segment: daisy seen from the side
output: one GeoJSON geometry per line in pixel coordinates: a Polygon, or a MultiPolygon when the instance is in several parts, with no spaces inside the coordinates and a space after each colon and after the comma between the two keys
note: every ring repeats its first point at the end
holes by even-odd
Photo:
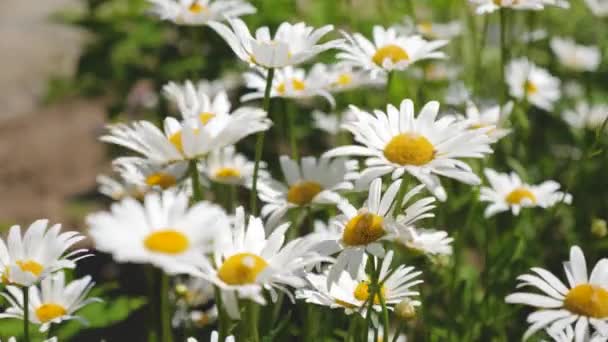
{"type": "Polygon", "coordinates": [[[162,19],[170,21],[180,25],[186,25],[193,26],[204,25],[211,21],[220,21],[229,18],[255,13],[256,9],[249,2],[242,0],[148,0],[149,3],[153,5],[151,11],[162,19]]]}
{"type": "Polygon", "coordinates": [[[506,81],[508,85],[510,95],[519,100],[525,100],[537,107],[548,111],[552,110],[555,103],[559,100],[560,94],[560,80],[552,75],[546,70],[539,67],[525,57],[511,61],[506,67],[506,81]]]}
{"type": "Polygon", "coordinates": [[[580,45],[570,38],[555,37],[550,40],[550,46],[554,54],[557,56],[560,63],[567,68],[576,71],[587,71],[591,72],[597,70],[601,62],[601,54],[600,49],[596,46],[590,46],[580,45]]]}

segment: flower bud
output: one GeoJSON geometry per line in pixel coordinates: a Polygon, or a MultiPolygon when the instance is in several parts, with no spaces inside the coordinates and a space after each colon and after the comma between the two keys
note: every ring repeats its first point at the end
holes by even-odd
{"type": "Polygon", "coordinates": [[[414,319],[416,316],[416,309],[411,300],[407,299],[404,299],[395,306],[395,313],[400,319],[404,321],[408,321],[414,319]]]}
{"type": "Polygon", "coordinates": [[[594,218],[592,221],[591,228],[591,232],[595,237],[602,238],[606,237],[607,234],[608,236],[608,229],[607,224],[605,220],[601,219],[594,218]]]}

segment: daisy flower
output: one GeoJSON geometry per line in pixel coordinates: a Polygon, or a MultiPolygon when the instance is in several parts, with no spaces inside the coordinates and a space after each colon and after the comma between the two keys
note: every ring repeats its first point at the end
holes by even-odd
{"type": "Polygon", "coordinates": [[[204,124],[216,116],[225,115],[230,115],[231,104],[225,91],[220,91],[212,97],[205,92],[205,87],[200,86],[196,86],[189,80],[182,85],[172,82],[168,83],[163,87],[163,91],[168,99],[177,105],[180,113],[183,118],[197,118],[204,124]]]}
{"type": "Polygon", "coordinates": [[[524,183],[516,173],[512,172],[509,174],[503,173],[499,173],[491,169],[485,169],[484,173],[491,187],[482,187],[480,191],[480,200],[491,203],[486,209],[484,213],[485,217],[491,217],[498,213],[510,210],[514,215],[518,215],[522,208],[536,207],[545,208],[551,207],[558,203],[563,202],[567,204],[571,204],[572,198],[570,194],[559,191],[560,184],[552,180],[546,181],[538,185],[531,185],[524,183]]]}
{"type": "Polygon", "coordinates": [[[447,40],[460,36],[463,30],[462,25],[459,21],[453,21],[442,23],[437,22],[433,22],[426,20],[428,21],[420,21],[416,26],[416,31],[428,39],[445,39],[447,40]]]}
{"type": "Polygon", "coordinates": [[[481,108],[477,107],[472,101],[468,101],[465,114],[464,116],[460,115],[457,118],[466,122],[469,129],[476,129],[482,127],[489,127],[491,128],[487,133],[493,143],[496,142],[511,132],[511,130],[504,128],[506,120],[511,113],[513,108],[513,102],[509,102],[503,106],[497,105],[481,108]]]}
{"type": "Polygon", "coordinates": [[[238,58],[252,65],[256,65],[265,68],[279,68],[301,64],[311,59],[320,53],[339,46],[343,40],[332,40],[319,44],[319,40],[333,29],[333,25],[327,25],[318,29],[308,26],[304,23],[291,24],[286,22],[280,24],[273,38],[268,27],[261,27],[257,29],[254,38],[245,23],[239,19],[227,19],[231,27],[219,22],[208,23],[228,44],[238,58]]]}
{"type": "Polygon", "coordinates": [[[187,165],[184,163],[177,163],[163,166],[151,163],[145,159],[137,157],[121,157],[113,160],[113,168],[127,184],[135,184],[138,189],[143,189],[142,195],[151,190],[162,190],[171,188],[176,186],[180,180],[185,177],[187,170],[187,165]]]}
{"type": "Polygon", "coordinates": [[[345,65],[341,63],[333,64],[328,64],[318,63],[312,66],[309,72],[310,78],[318,80],[317,82],[323,84],[323,88],[332,93],[336,93],[364,87],[380,87],[385,85],[387,81],[386,77],[384,75],[374,78],[370,77],[370,73],[364,70],[353,68],[353,66],[345,65]]]}
{"type": "Polygon", "coordinates": [[[395,28],[384,28],[380,26],[374,26],[373,31],[373,43],[358,32],[353,35],[343,32],[344,36],[348,42],[339,48],[343,51],[338,53],[337,57],[342,60],[345,65],[361,68],[372,72],[372,77],[394,70],[404,70],[414,63],[421,60],[443,58],[447,57],[444,53],[436,50],[446,45],[449,42],[445,40],[439,40],[430,42],[417,35],[408,36],[398,34],[395,28]]]}
{"type": "Polygon", "coordinates": [[[327,114],[323,112],[315,109],[312,113],[313,125],[314,127],[331,135],[337,135],[339,132],[344,130],[343,125],[349,121],[353,121],[355,117],[353,111],[349,109],[347,109],[339,115],[332,113],[327,114]]]}
{"type": "Polygon", "coordinates": [[[262,289],[270,290],[273,301],[278,297],[275,290],[279,290],[292,297],[286,286],[298,288],[305,286],[305,281],[302,277],[301,272],[304,268],[330,259],[321,256],[311,249],[316,241],[310,239],[298,238],[285,244],[285,234],[289,224],[284,224],[276,228],[270,235],[266,237],[264,224],[260,218],[250,216],[246,223],[243,207],[239,207],[236,211],[232,229],[224,232],[216,243],[211,264],[205,259],[197,264],[199,270],[192,275],[201,277],[211,282],[221,289],[222,302],[232,318],[239,318],[238,302],[237,298],[249,299],[263,305],[267,304],[262,289]]]}
{"type": "Polygon", "coordinates": [[[468,1],[476,7],[476,14],[486,14],[494,12],[502,8],[507,8],[515,10],[541,10],[548,6],[555,6],[563,8],[569,8],[569,2],[565,0],[470,0],[468,1]]]}
{"type": "Polygon", "coordinates": [[[509,87],[510,95],[519,100],[527,100],[532,104],[540,108],[548,111],[552,110],[554,103],[560,98],[560,80],[549,73],[548,71],[537,66],[524,57],[511,61],[506,67],[506,81],[509,87]]]}
{"type": "Polygon", "coordinates": [[[564,270],[568,281],[566,285],[550,272],[542,268],[531,268],[532,273],[522,275],[518,277],[519,283],[518,288],[532,286],[543,292],[542,294],[527,292],[516,292],[506,297],[506,302],[512,304],[526,304],[539,309],[528,316],[528,321],[531,325],[523,336],[525,340],[541,329],[551,325],[552,329],[561,330],[568,326],[574,325],[574,335],[577,342],[587,341],[591,331],[590,326],[603,336],[608,336],[608,259],[604,258],[597,263],[589,276],[584,254],[578,246],[573,246],[570,250],[570,260],[564,263],[564,270]]]}
{"type": "MultiPolygon", "coordinates": [[[[219,340],[219,336],[218,332],[214,330],[212,333],[211,333],[209,342],[220,342],[219,340]]],[[[230,335],[225,338],[224,342],[234,342],[236,341],[234,337],[235,336],[230,335]]],[[[187,342],[198,342],[198,340],[192,337],[188,337],[187,342]]]]}
{"type": "Polygon", "coordinates": [[[400,234],[395,240],[403,245],[410,250],[421,254],[434,256],[439,255],[451,255],[453,238],[449,237],[447,232],[438,230],[417,228],[410,226],[399,230],[400,234]]]}
{"type": "Polygon", "coordinates": [[[142,198],[148,189],[148,187],[140,184],[130,183],[118,175],[118,177],[112,177],[105,175],[99,175],[95,178],[98,185],[98,192],[114,200],[120,200],[127,197],[142,198]]]}
{"type": "Polygon", "coordinates": [[[444,103],[454,106],[460,106],[466,104],[471,98],[471,94],[464,83],[464,82],[460,81],[456,81],[450,83],[446,91],[444,98],[444,103]]]}
{"type": "Polygon", "coordinates": [[[587,5],[587,6],[594,16],[603,17],[608,16],[608,1],[604,0],[584,0],[587,5]]]}
{"type": "MultiPolygon", "coordinates": [[[[275,70],[272,86],[270,93],[270,97],[276,97],[296,99],[305,99],[320,96],[324,98],[330,103],[332,107],[336,105],[333,97],[325,87],[326,79],[307,72],[304,69],[288,67],[275,70]]],[[[253,92],[246,94],[241,97],[241,101],[247,101],[264,98],[266,83],[266,73],[260,70],[253,72],[248,72],[244,74],[245,83],[247,88],[253,89],[253,92]]]]}
{"type": "Polygon", "coordinates": [[[574,110],[570,109],[565,111],[562,115],[563,119],[574,128],[581,129],[585,128],[590,129],[598,129],[605,123],[608,118],[608,105],[604,104],[592,105],[582,101],[578,102],[574,110]]]}
{"type": "MultiPolygon", "coordinates": [[[[377,328],[377,336],[376,334],[376,330],[372,328],[371,327],[368,331],[368,337],[367,341],[370,342],[375,342],[384,341],[384,329],[382,325],[380,324],[377,328]]],[[[389,331],[388,341],[399,342],[407,342],[407,336],[401,333],[397,336],[394,335],[398,332],[393,331],[389,331]]]]}
{"type": "MultiPolygon", "coordinates": [[[[306,277],[309,283],[309,288],[299,289],[296,293],[296,297],[308,303],[341,309],[348,315],[356,313],[366,316],[368,306],[370,278],[364,272],[365,258],[358,269],[358,273],[354,278],[347,271],[341,271],[333,284],[329,283],[328,273],[318,274],[309,273],[306,277]]],[[[372,308],[377,312],[382,310],[380,297],[384,300],[387,309],[393,310],[395,305],[406,299],[420,295],[417,291],[410,289],[424,281],[416,279],[422,272],[416,271],[414,267],[401,265],[391,271],[390,267],[393,257],[393,251],[389,251],[382,262],[380,270],[379,281],[383,283],[380,291],[380,295],[376,294],[372,308]]],[[[420,301],[412,300],[412,305],[417,306],[421,305],[420,301]]]]}
{"type": "MultiPolygon", "coordinates": [[[[214,182],[224,184],[241,185],[249,187],[253,179],[254,163],[241,154],[236,151],[234,146],[228,146],[221,149],[212,151],[203,162],[201,168],[203,173],[206,177],[214,182]]],[[[269,177],[268,171],[264,170],[265,164],[262,163],[259,175],[260,179],[264,179],[269,177]]]]}
{"type": "Polygon", "coordinates": [[[358,166],[356,161],[350,161],[340,158],[331,160],[327,158],[304,157],[298,162],[286,156],[281,156],[279,160],[281,168],[286,184],[269,179],[260,181],[258,192],[259,197],[264,204],[261,211],[262,216],[266,218],[269,226],[274,226],[290,208],[302,207],[312,205],[334,204],[342,198],[337,192],[351,190],[353,186],[350,180],[358,166]]]}
{"type": "Polygon", "coordinates": [[[451,65],[444,62],[430,62],[425,65],[419,68],[412,69],[412,74],[415,78],[433,82],[440,82],[453,80],[457,78],[461,70],[457,67],[451,65]]]}
{"type": "Polygon", "coordinates": [[[319,242],[317,248],[323,255],[331,255],[338,253],[336,263],[330,266],[328,281],[333,282],[337,280],[342,271],[346,269],[352,277],[356,277],[359,268],[363,261],[365,254],[369,253],[378,257],[384,257],[383,240],[392,240],[400,234],[399,228],[409,226],[420,220],[434,215],[428,212],[435,207],[430,204],[435,200],[431,197],[423,198],[413,203],[406,209],[401,217],[393,218],[394,210],[401,214],[404,206],[411,198],[421,192],[424,186],[418,186],[408,192],[404,197],[400,208],[396,208],[395,200],[401,183],[401,179],[392,183],[382,195],[382,178],[377,178],[370,185],[368,198],[361,208],[357,209],[345,200],[338,202],[338,208],[342,213],[330,223],[338,226],[341,233],[336,239],[319,242]]]}
{"type": "Polygon", "coordinates": [[[481,158],[492,151],[489,145],[491,141],[487,134],[491,128],[485,127],[470,130],[465,122],[457,121],[453,118],[445,117],[438,119],[439,103],[434,101],[427,103],[421,110],[419,116],[415,116],[413,102],[408,99],[402,101],[399,109],[389,103],[386,114],[379,110],[374,110],[374,115],[352,107],[357,120],[344,125],[354,136],[355,141],[362,145],[341,146],[327,152],[324,156],[365,156],[367,168],[363,170],[356,184],[358,188],[367,184],[373,179],[392,172],[393,179],[400,178],[406,171],[424,184],[439,199],[443,201],[448,197],[437,176],[445,176],[469,184],[479,184],[480,180],[468,165],[458,158],[481,158]]]}
{"type": "Polygon", "coordinates": [[[105,142],[119,145],[142,155],[151,163],[164,165],[189,160],[196,160],[206,155],[213,150],[234,144],[245,137],[254,133],[267,130],[271,124],[266,112],[260,109],[242,108],[229,115],[223,115],[214,117],[206,123],[198,119],[186,119],[181,122],[171,117],[166,118],[164,122],[164,130],[160,129],[150,122],[142,120],[129,124],[117,124],[108,126],[109,132],[100,139],[105,142]]]}
{"type": "MultiPolygon", "coordinates": [[[[550,327],[544,330],[550,338],[551,337],[554,342],[575,342],[575,333],[571,325],[567,325],[565,328],[558,325],[550,327]]],[[[584,341],[589,342],[604,342],[608,341],[608,336],[603,336],[597,332],[584,341]]],[[[544,342],[548,342],[549,341],[541,340],[544,342]]]]}
{"type": "Polygon", "coordinates": [[[256,13],[256,9],[246,1],[240,0],[147,0],[153,5],[152,12],[157,15],[163,20],[168,20],[177,24],[194,26],[207,24],[211,21],[223,20],[227,17],[238,17],[244,15],[256,13]]]}
{"type": "Polygon", "coordinates": [[[98,250],[111,254],[117,262],[149,263],[162,269],[169,274],[186,273],[190,268],[185,261],[194,262],[205,258],[203,254],[211,250],[211,243],[219,231],[227,225],[228,219],[225,213],[219,206],[203,201],[189,207],[188,195],[171,190],[167,190],[160,193],[148,193],[141,203],[129,197],[112,205],[109,212],[100,212],[89,215],[86,220],[90,228],[90,234],[94,241],[98,250]]]}
{"type": "Polygon", "coordinates": [[[88,322],[81,317],[75,315],[76,311],[93,302],[102,302],[97,298],[91,298],[85,299],[94,285],[90,276],[86,276],[82,278],[72,281],[67,284],[65,282],[65,277],[63,272],[59,272],[42,280],[40,287],[32,286],[29,289],[29,308],[23,308],[23,290],[15,286],[7,286],[5,290],[9,293],[2,293],[2,295],[9,303],[10,307],[6,309],[4,313],[0,314],[0,318],[11,318],[24,319],[24,310],[29,310],[29,321],[40,326],[40,331],[44,332],[48,330],[51,324],[58,324],[63,321],[76,319],[85,324],[88,322]]]}
{"type": "Polygon", "coordinates": [[[49,222],[45,218],[32,223],[22,237],[20,226],[16,225],[10,228],[6,243],[0,238],[0,279],[2,283],[23,286],[30,286],[45,278],[51,274],[64,268],[74,269],[77,261],[88,256],[85,249],[79,249],[66,253],[74,245],[86,237],[74,231],[60,233],[61,225],[56,224],[48,228],[49,222]]]}
{"type": "Polygon", "coordinates": [[[550,46],[553,52],[558,58],[559,62],[566,67],[575,71],[596,71],[601,63],[601,54],[599,48],[596,46],[591,46],[579,45],[573,40],[569,38],[553,37],[550,42],[550,46]]]}

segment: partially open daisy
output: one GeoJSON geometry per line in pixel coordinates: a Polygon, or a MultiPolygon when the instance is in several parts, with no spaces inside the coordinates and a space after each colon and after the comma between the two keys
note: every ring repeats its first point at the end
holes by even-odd
{"type": "Polygon", "coordinates": [[[330,113],[328,114],[318,110],[312,112],[313,125],[314,127],[331,135],[337,135],[339,132],[344,130],[343,125],[348,122],[354,120],[355,117],[352,110],[348,109],[340,113],[330,113]]]}
{"type": "MultiPolygon", "coordinates": [[[[250,187],[252,182],[254,167],[254,162],[247,159],[247,157],[237,152],[234,146],[229,146],[211,152],[203,162],[201,168],[204,175],[213,182],[224,184],[240,185],[250,187]]],[[[261,180],[269,177],[268,172],[264,169],[266,165],[262,163],[259,176],[261,180]]]]}
{"type": "Polygon", "coordinates": [[[440,22],[432,22],[427,20],[418,22],[416,26],[416,30],[426,38],[429,39],[451,39],[456,37],[460,35],[463,30],[462,25],[460,21],[440,22]]]}
{"type": "Polygon", "coordinates": [[[206,155],[213,150],[234,144],[248,135],[258,132],[267,130],[271,124],[265,111],[252,108],[241,108],[229,115],[221,115],[214,117],[208,121],[204,122],[198,118],[189,118],[181,122],[171,117],[165,118],[163,131],[150,122],[142,120],[129,124],[117,124],[108,126],[109,133],[101,138],[102,141],[119,145],[141,154],[152,163],[164,165],[189,160],[198,159],[206,155]]]}
{"type": "Polygon", "coordinates": [[[137,157],[119,157],[113,161],[113,169],[129,184],[136,184],[138,189],[143,190],[142,195],[152,190],[165,190],[176,186],[181,179],[183,179],[187,170],[187,165],[184,163],[178,163],[167,165],[160,165],[149,162],[145,159],[137,157]]]}
{"type": "Polygon", "coordinates": [[[148,190],[148,186],[143,186],[138,183],[131,183],[118,175],[118,176],[97,175],[96,180],[98,187],[98,192],[114,200],[120,200],[127,197],[142,198],[148,190]]]}
{"type": "Polygon", "coordinates": [[[117,262],[149,263],[163,269],[168,274],[184,273],[192,268],[187,264],[204,258],[203,253],[209,252],[216,235],[228,225],[228,218],[219,206],[203,201],[189,207],[187,195],[171,190],[167,190],[161,193],[148,193],[141,203],[129,197],[112,205],[109,212],[99,212],[87,216],[87,222],[90,227],[90,233],[98,250],[111,254],[117,262]]]}
{"type": "Polygon", "coordinates": [[[358,166],[356,161],[349,161],[339,158],[331,160],[327,158],[304,157],[298,162],[286,156],[281,156],[279,161],[286,184],[269,179],[261,181],[259,185],[259,197],[265,204],[261,211],[263,217],[267,217],[269,226],[275,226],[290,208],[303,207],[313,205],[334,204],[342,198],[337,192],[351,190],[353,186],[350,180],[358,166]]]}
{"type": "Polygon", "coordinates": [[[176,105],[180,113],[183,118],[198,118],[204,124],[217,116],[230,114],[231,104],[225,91],[220,91],[212,97],[206,93],[206,87],[195,85],[189,80],[182,85],[178,84],[174,82],[170,82],[163,87],[163,91],[168,99],[176,105]]]}
{"type": "Polygon", "coordinates": [[[506,81],[509,87],[510,95],[519,100],[526,100],[538,107],[545,110],[552,110],[554,103],[560,98],[560,80],[552,75],[546,70],[537,66],[526,58],[523,57],[512,61],[506,66],[506,81]]]}
{"type": "Polygon", "coordinates": [[[445,53],[436,50],[446,45],[449,41],[439,40],[430,42],[417,35],[407,36],[398,34],[394,28],[384,28],[380,26],[374,26],[373,31],[373,43],[362,35],[358,33],[352,35],[342,32],[348,43],[339,48],[343,51],[336,55],[346,65],[364,69],[372,72],[372,78],[385,72],[395,70],[404,70],[414,63],[421,60],[430,59],[445,58],[445,53]]]}
{"type": "Polygon", "coordinates": [[[575,71],[593,71],[597,70],[601,61],[601,54],[599,48],[596,46],[591,46],[579,45],[573,40],[570,38],[555,37],[551,39],[550,45],[553,52],[558,58],[559,62],[565,67],[575,71]]]}
{"type": "Polygon", "coordinates": [[[208,25],[219,33],[238,57],[249,64],[267,68],[278,68],[300,64],[311,59],[320,53],[338,46],[343,41],[339,40],[332,40],[319,44],[319,40],[334,29],[332,25],[327,25],[318,29],[308,26],[304,23],[291,24],[286,22],[280,24],[273,38],[268,27],[261,27],[257,29],[254,38],[245,23],[239,19],[228,19],[231,27],[219,22],[212,22],[208,25]]]}
{"type": "Polygon", "coordinates": [[[564,268],[568,282],[566,285],[550,272],[542,268],[531,268],[532,273],[519,276],[518,288],[530,286],[535,287],[544,293],[540,294],[527,292],[516,292],[506,297],[506,303],[530,305],[539,309],[528,316],[528,321],[531,325],[524,335],[525,340],[538,331],[550,325],[553,329],[561,330],[568,326],[574,325],[575,341],[587,341],[587,337],[592,334],[592,328],[604,336],[608,336],[608,259],[604,258],[597,263],[589,276],[584,255],[581,249],[577,246],[573,246],[570,250],[570,260],[564,263],[564,268]]]}
{"type": "Polygon", "coordinates": [[[431,256],[444,255],[451,255],[453,238],[449,237],[447,232],[439,230],[418,228],[411,226],[399,230],[399,235],[395,240],[403,245],[411,251],[417,253],[431,256]]]}
{"type": "Polygon", "coordinates": [[[532,207],[549,208],[560,202],[571,203],[572,198],[570,194],[559,191],[560,184],[552,180],[546,181],[538,185],[531,185],[524,183],[516,173],[512,172],[509,174],[503,173],[499,173],[491,169],[485,169],[484,173],[489,183],[490,187],[481,187],[480,200],[491,203],[486,209],[484,213],[485,217],[490,217],[498,213],[510,210],[514,215],[518,215],[522,208],[532,207]]]}
{"type": "Polygon", "coordinates": [[[358,270],[362,263],[366,252],[379,257],[383,257],[385,252],[382,244],[382,240],[390,240],[396,238],[399,234],[399,228],[412,225],[416,221],[433,216],[429,211],[433,209],[433,198],[423,198],[409,205],[403,213],[399,224],[393,217],[393,212],[396,211],[401,214],[406,203],[414,196],[420,193],[423,187],[419,186],[409,191],[403,198],[401,208],[396,208],[395,199],[402,180],[394,181],[382,195],[382,178],[377,178],[370,185],[368,198],[361,208],[357,209],[345,200],[339,201],[338,208],[342,213],[330,223],[339,226],[342,235],[334,240],[326,240],[319,243],[318,250],[325,255],[331,255],[338,253],[336,263],[330,266],[328,281],[333,282],[337,280],[342,271],[346,269],[354,279],[357,274],[358,270]]]}
{"type": "MultiPolygon", "coordinates": [[[[327,80],[326,78],[321,78],[314,74],[307,73],[304,69],[287,67],[275,70],[270,96],[275,97],[298,99],[305,99],[320,96],[324,98],[333,106],[335,106],[335,101],[333,97],[325,87],[327,80]]],[[[248,101],[256,99],[263,99],[266,85],[266,73],[257,69],[255,72],[246,72],[244,76],[247,88],[253,89],[253,92],[245,94],[241,98],[242,101],[248,101]]]]}
{"type": "Polygon", "coordinates": [[[434,101],[427,103],[416,118],[414,112],[414,104],[410,99],[402,101],[399,109],[391,105],[387,105],[387,113],[375,109],[374,115],[352,107],[357,119],[344,125],[354,136],[355,141],[362,145],[341,146],[327,152],[324,156],[365,156],[367,168],[363,170],[357,182],[356,187],[366,186],[372,179],[392,172],[393,179],[400,178],[406,171],[424,184],[439,200],[444,200],[448,197],[437,176],[445,176],[469,184],[479,184],[480,180],[468,165],[458,158],[481,158],[492,151],[489,145],[491,141],[487,134],[491,128],[485,127],[470,129],[465,122],[457,121],[453,118],[447,117],[437,118],[439,103],[434,101]]]}
{"type": "Polygon", "coordinates": [[[608,118],[608,104],[591,104],[581,101],[576,104],[575,109],[570,109],[563,112],[562,116],[565,121],[573,127],[577,129],[587,129],[594,130],[602,127],[608,118]]]}
{"type": "Polygon", "coordinates": [[[242,0],[148,0],[153,6],[152,11],[156,14],[163,20],[168,20],[180,25],[204,25],[211,21],[223,20],[228,17],[238,17],[244,15],[256,13],[256,9],[246,1],[242,0]]]}
{"type": "Polygon", "coordinates": [[[1,293],[11,306],[4,313],[0,314],[0,318],[13,318],[24,319],[24,310],[28,309],[30,322],[39,325],[42,332],[47,331],[51,324],[57,324],[63,321],[76,319],[86,324],[86,320],[75,314],[79,309],[93,302],[102,301],[97,298],[90,298],[86,299],[87,295],[94,285],[90,276],[83,277],[65,284],[65,277],[63,272],[59,272],[42,280],[40,287],[32,286],[29,289],[29,303],[28,308],[24,308],[23,297],[23,289],[13,286],[7,286],[6,290],[9,294],[1,293]]]}
{"type": "Polygon", "coordinates": [[[75,268],[77,261],[88,256],[85,249],[78,249],[71,252],[66,252],[78,242],[84,239],[84,236],[74,231],[60,233],[61,225],[56,224],[48,228],[48,220],[40,219],[31,224],[22,237],[20,226],[16,225],[10,228],[6,243],[0,238],[0,281],[5,284],[24,286],[31,286],[55,272],[65,268],[75,268]]]}
{"type": "Polygon", "coordinates": [[[243,208],[239,207],[236,211],[232,229],[224,230],[221,236],[216,243],[212,262],[205,261],[197,264],[199,270],[193,274],[210,281],[220,288],[224,306],[232,318],[239,318],[238,298],[250,299],[262,305],[266,303],[262,290],[270,290],[274,301],[277,289],[292,297],[286,286],[299,288],[305,285],[301,272],[305,267],[329,260],[312,251],[315,241],[303,238],[298,238],[285,244],[285,232],[290,224],[284,224],[278,227],[266,237],[264,224],[261,219],[251,216],[246,222],[243,208]]]}
{"type": "Polygon", "coordinates": [[[342,63],[330,64],[316,63],[318,64],[313,65],[309,72],[310,78],[317,80],[317,83],[323,84],[323,88],[332,93],[336,93],[364,87],[380,87],[385,85],[387,81],[386,77],[384,75],[374,78],[371,77],[369,72],[361,69],[355,68],[351,65],[346,65],[342,63]]]}
{"type": "MultiPolygon", "coordinates": [[[[310,284],[310,288],[299,289],[296,293],[296,297],[304,300],[308,303],[335,308],[343,309],[346,314],[359,313],[366,316],[368,306],[370,278],[364,271],[366,258],[364,258],[355,277],[342,270],[337,277],[335,283],[329,284],[328,279],[328,273],[318,274],[309,273],[306,277],[310,284]]],[[[380,296],[384,301],[387,309],[392,310],[394,306],[403,300],[420,295],[417,291],[410,289],[423,281],[416,278],[423,273],[410,266],[400,265],[395,269],[391,269],[391,264],[393,257],[393,251],[389,251],[381,264],[375,267],[380,267],[379,281],[383,283],[379,294],[375,294],[372,308],[376,311],[382,311],[380,296]]],[[[412,300],[413,306],[420,306],[420,301],[412,300]]],[[[378,263],[374,258],[373,262],[378,263]]]]}
{"type": "Polygon", "coordinates": [[[563,8],[569,8],[569,2],[566,0],[469,0],[470,3],[476,6],[476,14],[488,14],[503,8],[507,8],[515,10],[541,10],[548,6],[555,6],[563,8]]]}
{"type": "Polygon", "coordinates": [[[466,122],[469,129],[476,129],[482,127],[487,127],[491,129],[487,131],[487,133],[493,143],[507,135],[512,131],[504,127],[506,123],[506,120],[511,113],[513,108],[513,102],[509,102],[503,106],[495,105],[482,108],[477,107],[477,105],[471,101],[468,100],[465,115],[463,116],[458,116],[456,117],[466,122]]]}

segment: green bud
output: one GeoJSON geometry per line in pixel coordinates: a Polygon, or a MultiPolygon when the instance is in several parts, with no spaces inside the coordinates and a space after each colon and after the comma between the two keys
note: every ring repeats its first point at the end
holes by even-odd
{"type": "Polygon", "coordinates": [[[591,232],[594,236],[600,238],[604,238],[607,234],[608,236],[608,229],[607,224],[605,220],[601,219],[594,218],[592,221],[591,228],[591,232]]]}

